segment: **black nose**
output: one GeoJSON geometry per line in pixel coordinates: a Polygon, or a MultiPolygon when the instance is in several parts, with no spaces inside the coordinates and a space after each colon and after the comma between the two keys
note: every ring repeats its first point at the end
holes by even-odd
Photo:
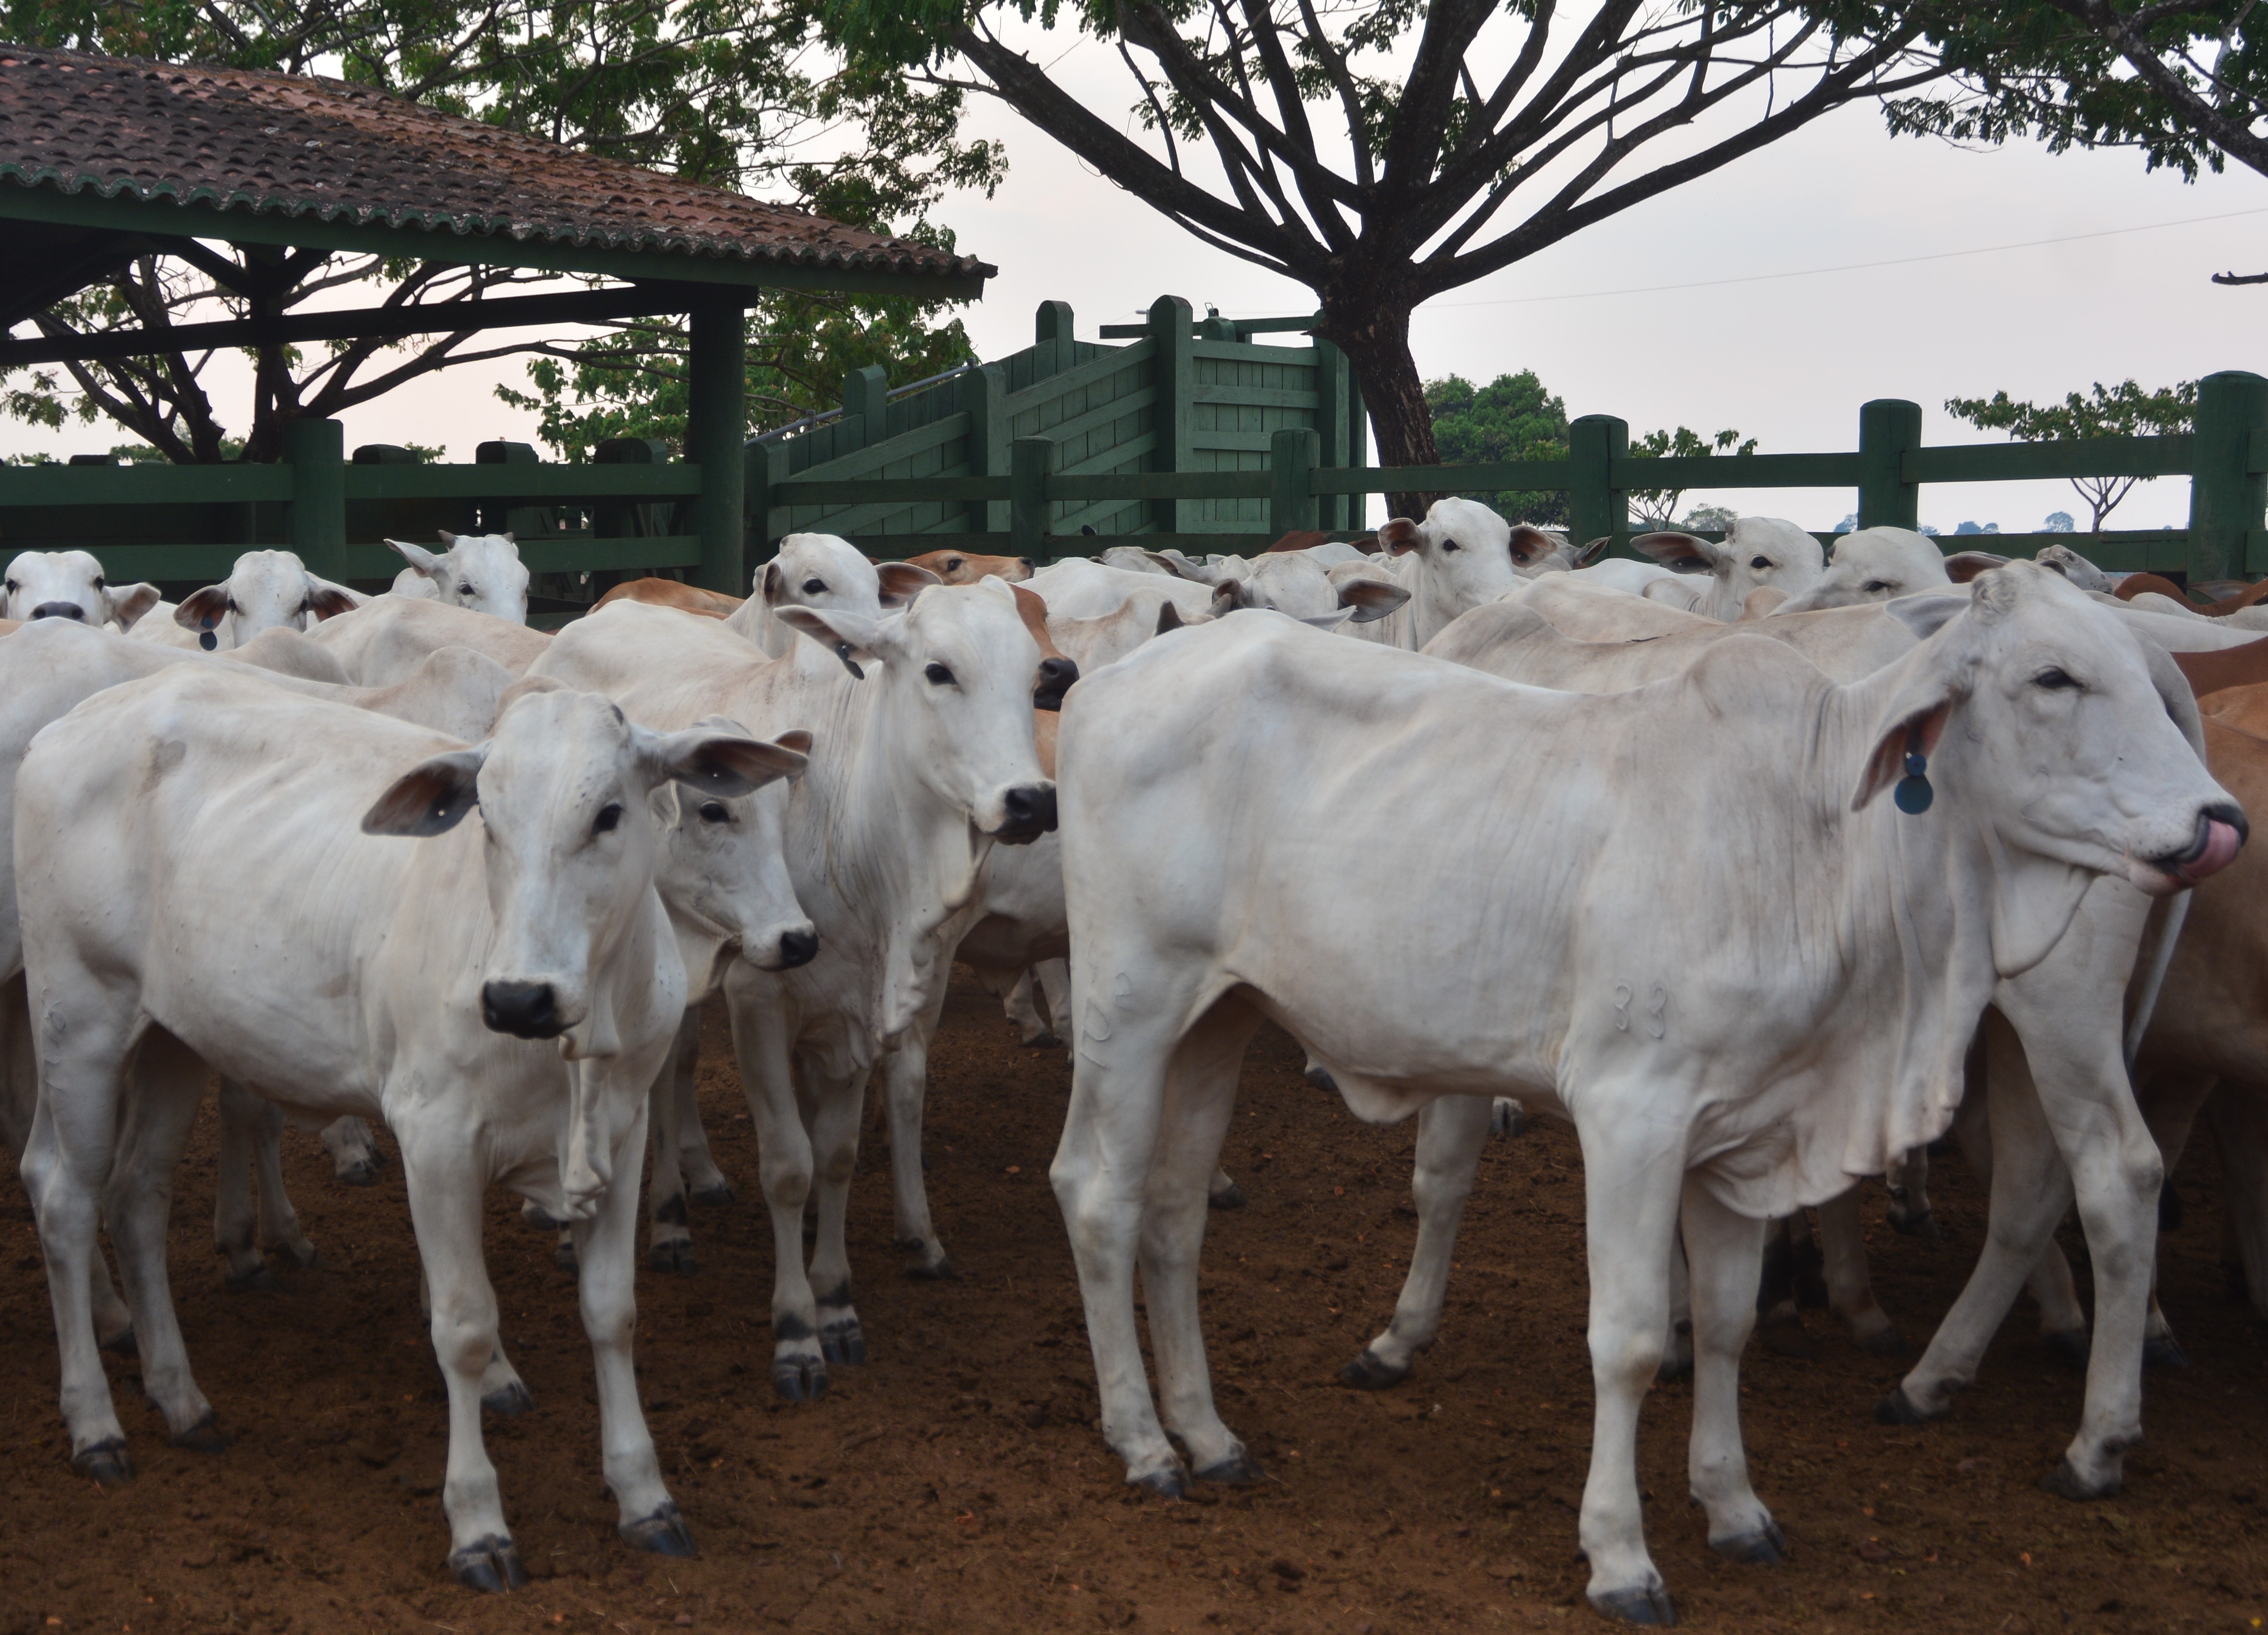
{"type": "Polygon", "coordinates": [[[1027,844],[1042,834],[1056,829],[1057,821],[1057,796],[1053,786],[1017,786],[1007,792],[1004,801],[1007,821],[995,834],[994,837],[1008,844],[1027,844]]]}
{"type": "Polygon", "coordinates": [[[793,931],[782,934],[779,943],[780,969],[793,968],[806,964],[814,959],[819,949],[819,938],[814,931],[793,931]]]}
{"type": "Polygon", "coordinates": [[[1048,658],[1042,659],[1039,667],[1039,681],[1034,695],[1034,708],[1043,711],[1059,711],[1065,693],[1079,679],[1076,662],[1067,658],[1048,658]]]}
{"type": "Polygon", "coordinates": [[[1034,570],[1035,566],[1033,560],[1027,556],[1016,558],[1028,576],[1034,570]]]}
{"type": "Polygon", "coordinates": [[[489,1029],[526,1039],[555,1038],[564,1030],[557,1012],[556,991],[549,983],[488,982],[482,990],[482,1020],[489,1029]]]}
{"type": "Polygon", "coordinates": [[[33,621],[52,617],[62,617],[84,622],[85,617],[85,610],[77,602],[63,601],[49,601],[39,605],[33,609],[31,615],[33,621]]]}

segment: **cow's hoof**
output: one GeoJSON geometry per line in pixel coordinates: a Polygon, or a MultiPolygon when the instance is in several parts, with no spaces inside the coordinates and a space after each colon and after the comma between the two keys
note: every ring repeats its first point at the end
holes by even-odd
{"type": "Polygon", "coordinates": [[[699,1554],[675,1504],[666,1499],[653,1513],[636,1521],[625,1523],[619,1529],[622,1539],[634,1548],[663,1556],[681,1558],[694,1558],[699,1554]]]}
{"type": "Polygon", "coordinates": [[[168,1440],[172,1445],[199,1453],[216,1454],[227,1451],[232,1440],[218,1428],[215,1414],[210,1409],[202,1418],[182,1432],[171,1435],[168,1440]]]}
{"type": "Polygon", "coordinates": [[[537,1231],[549,1233],[563,1229],[568,1223],[553,1218],[539,1204],[531,1200],[524,1203],[521,1212],[521,1218],[524,1224],[537,1231]]]}
{"type": "Polygon", "coordinates": [[[1816,1347],[1804,1329],[1799,1318],[1786,1315],[1761,1322],[1756,1330],[1758,1340],[1766,1351],[1781,1357],[1803,1361],[1816,1360],[1816,1347]]]}
{"type": "Polygon", "coordinates": [[[233,1293],[276,1293],[277,1285],[269,1270],[263,1263],[243,1273],[225,1272],[225,1283],[228,1292],[233,1293]]]}
{"type": "Polygon", "coordinates": [[[1194,1471],[1196,1481],[1223,1485],[1251,1485],[1265,1480],[1264,1474],[1244,1448],[1240,1447],[1232,1455],[1211,1466],[1194,1471]]]}
{"type": "Polygon", "coordinates": [[[1676,1620],[1673,1605],[1664,1587],[1658,1586],[1590,1594],[1589,1599],[1594,1609],[1604,1617],[1636,1624],[1657,1626],[1675,1626],[1676,1620]]]}
{"type": "Polygon", "coordinates": [[[374,1158],[364,1158],[335,1167],[335,1178],[341,1183],[350,1187],[367,1188],[376,1185],[379,1177],[379,1165],[374,1158]]]}
{"type": "Polygon", "coordinates": [[[1224,1188],[1208,1194],[1208,1204],[1211,1208],[1218,1210],[1234,1210],[1247,1206],[1248,1200],[1237,1183],[1231,1182],[1224,1188]]]}
{"type": "Polygon", "coordinates": [[[1920,1425],[1945,1417],[1947,1410],[1926,1410],[1914,1403],[1901,1383],[1875,1405],[1872,1417],[1877,1424],[1887,1425],[1920,1425]]]}
{"type": "Polygon", "coordinates": [[[650,1246],[649,1267],[656,1271],[691,1276],[697,1269],[697,1259],[693,1243],[685,1238],[656,1241],[650,1246]]]}
{"type": "Polygon", "coordinates": [[[1410,1372],[1410,1365],[1391,1365],[1366,1346],[1358,1358],[1338,1370],[1338,1378],[1343,1384],[1357,1389],[1375,1390],[1388,1388],[1407,1379],[1410,1372]]]}
{"type": "Polygon", "coordinates": [[[1166,1468],[1133,1480],[1130,1484],[1159,1498],[1174,1500],[1187,1499],[1190,1494],[1189,1477],[1182,1465],[1177,1462],[1166,1468]]]}
{"type": "Polygon", "coordinates": [[[1909,1217],[1893,1211],[1888,1217],[1889,1222],[1896,1231],[1902,1234],[1934,1241],[1943,1240],[1942,1229],[1932,1212],[1925,1212],[1918,1216],[1909,1217]]]}
{"type": "Polygon", "coordinates": [[[461,1583],[482,1592],[497,1593],[525,1587],[531,1580],[510,1538],[494,1535],[452,1553],[447,1560],[451,1572],[461,1583]]]}
{"type": "Polygon", "coordinates": [[[958,1280],[960,1275],[948,1258],[940,1254],[934,1262],[918,1261],[905,1268],[905,1276],[915,1280],[932,1281],[958,1280]]]}
{"type": "Polygon", "coordinates": [[[1321,1090],[1336,1093],[1338,1088],[1335,1079],[1327,1068],[1316,1064],[1307,1068],[1304,1077],[1310,1085],[1321,1090]]]}
{"type": "Polygon", "coordinates": [[[316,1269],[320,1264],[320,1249],[312,1241],[303,1239],[298,1244],[285,1243],[278,1246],[289,1256],[298,1269],[305,1270],[316,1269]]]}
{"type": "Polygon", "coordinates": [[[2147,1337],[2143,1347],[2143,1362],[2146,1366],[2164,1369],[2186,1369],[2190,1365],[2189,1359],[2175,1337],[2169,1332],[2147,1337]]]}
{"type": "Polygon", "coordinates": [[[571,1276],[579,1276],[579,1260],[576,1248],[571,1241],[563,1241],[555,1248],[554,1257],[556,1268],[571,1276]]]}
{"type": "Polygon", "coordinates": [[[838,1322],[822,1324],[819,1332],[822,1358],[829,1365],[853,1366],[863,1365],[867,1358],[861,1324],[854,1315],[838,1322]]]}
{"type": "Polygon", "coordinates": [[[1861,1349],[1871,1355],[1881,1357],[1904,1357],[1909,1354],[1911,1349],[1898,1330],[1890,1326],[1859,1340],[1861,1349]]]}
{"type": "Polygon", "coordinates": [[[823,1396],[828,1388],[828,1375],[826,1363],[819,1358],[799,1354],[775,1357],[772,1366],[772,1380],[776,1390],[782,1398],[793,1402],[814,1401],[823,1396]]]}
{"type": "Polygon", "coordinates": [[[1025,1038],[1022,1042],[1026,1048],[1036,1050],[1061,1049],[1065,1048],[1062,1041],[1051,1032],[1044,1032],[1035,1036],[1025,1038]]]}
{"type": "Polygon", "coordinates": [[[132,1462],[122,1438],[114,1438],[92,1445],[73,1455],[70,1462],[74,1473],[92,1478],[104,1487],[118,1486],[131,1479],[134,1474],[132,1462]]]}
{"type": "Polygon", "coordinates": [[[1522,1136],[1527,1127],[1527,1116],[1521,1103],[1511,1098],[1498,1097],[1492,1101],[1489,1131],[1492,1137],[1508,1138],[1522,1136]]]}
{"type": "Polygon", "coordinates": [[[500,1418],[512,1418],[532,1410],[534,1406],[532,1396],[523,1382],[516,1379],[482,1396],[482,1407],[488,1412],[500,1418]]]}
{"type": "Polygon", "coordinates": [[[2055,1360],[2063,1366],[2083,1372],[2088,1366],[2090,1347],[2088,1331],[2082,1328],[2043,1334],[2042,1338],[2055,1360]]]}
{"type": "Polygon", "coordinates": [[[692,1204],[703,1208],[729,1206],[737,1204],[737,1194],[728,1182],[720,1180],[715,1186],[689,1191],[686,1195],[692,1204]]]}
{"type": "Polygon", "coordinates": [[[2039,1485],[2045,1491],[2066,1499],[2082,1502],[2116,1496],[2123,1487],[2123,1472],[2115,1472],[2105,1483],[2091,1484],[2078,1472],[2066,1455],[2042,1477],[2039,1485]]]}
{"type": "Polygon", "coordinates": [[[1758,1530],[1709,1541],[1711,1549],[1727,1558],[1749,1565],[1775,1565],[1783,1564],[1788,1558],[1786,1541],[1775,1521],[1767,1520],[1758,1530]]]}
{"type": "Polygon", "coordinates": [[[99,1344],[101,1349],[125,1357],[138,1357],[138,1344],[134,1329],[130,1324],[99,1344]]]}

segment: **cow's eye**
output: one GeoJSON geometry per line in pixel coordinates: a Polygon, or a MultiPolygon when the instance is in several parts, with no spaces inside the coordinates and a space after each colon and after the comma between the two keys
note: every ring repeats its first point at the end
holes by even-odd
{"type": "Polygon", "coordinates": [[[226,600],[225,604],[225,611],[232,615],[238,614],[241,611],[232,597],[226,600]]]}
{"type": "Polygon", "coordinates": [[[1759,556],[1751,560],[1749,566],[1752,570],[1761,571],[1769,570],[1773,564],[1765,557],[1759,556]]]}
{"type": "Polygon", "coordinates": [[[460,585],[458,593],[463,598],[470,599],[477,595],[476,587],[469,582],[464,582],[460,585]]]}
{"type": "Polygon", "coordinates": [[[19,584],[12,579],[9,579],[4,582],[5,592],[10,594],[18,593],[21,588],[19,584]]]}
{"type": "Polygon", "coordinates": [[[611,832],[616,829],[622,816],[622,806],[618,803],[610,803],[599,813],[593,821],[592,831],[594,836],[611,832]]]}
{"type": "Polygon", "coordinates": [[[713,801],[704,802],[699,808],[699,815],[703,821],[709,823],[722,823],[729,821],[730,814],[728,809],[720,802],[713,801]]]}
{"type": "Polygon", "coordinates": [[[2051,667],[2044,670],[2034,678],[2036,685],[2044,689],[2058,690],[2076,688],[2080,684],[2058,667],[2051,667]]]}
{"type": "Polygon", "coordinates": [[[924,673],[926,678],[932,685],[946,686],[954,684],[955,679],[949,668],[940,663],[932,662],[926,667],[924,673]]]}
{"type": "Polygon", "coordinates": [[[1893,588],[1889,582],[1875,580],[1867,581],[1861,588],[1865,593],[1871,594],[1888,592],[1893,588]]]}
{"type": "Polygon", "coordinates": [[[100,591],[106,587],[105,578],[101,576],[97,576],[92,582],[94,590],[100,591]]]}
{"type": "Polygon", "coordinates": [[[1454,552],[1461,549],[1459,542],[1453,539],[1445,539],[1442,543],[1442,549],[1445,552],[1454,552]]]}
{"type": "Polygon", "coordinates": [[[946,565],[948,571],[956,571],[963,567],[964,563],[961,559],[954,558],[948,560],[946,565]]]}
{"type": "Polygon", "coordinates": [[[801,588],[805,594],[819,594],[827,593],[828,586],[822,579],[813,578],[806,581],[801,588]]]}

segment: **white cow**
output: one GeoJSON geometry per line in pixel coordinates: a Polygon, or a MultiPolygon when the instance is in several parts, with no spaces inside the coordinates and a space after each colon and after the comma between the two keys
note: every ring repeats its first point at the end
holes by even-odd
{"type": "Polygon", "coordinates": [[[2061,574],[2083,591],[2108,594],[2114,591],[2116,583],[2110,575],[2068,547],[2051,544],[2039,549],[2034,558],[2035,562],[2061,574]]]}
{"type": "Polygon", "coordinates": [[[519,626],[526,623],[530,578],[511,532],[487,535],[453,534],[445,530],[438,534],[446,552],[436,553],[412,543],[388,539],[383,542],[404,558],[408,565],[398,572],[388,594],[397,597],[431,600],[494,616],[519,626]]]}
{"type": "Polygon", "coordinates": [[[783,536],[774,557],[755,571],[751,595],[725,621],[725,626],[773,658],[794,655],[802,645],[792,629],[778,621],[777,609],[792,606],[869,614],[879,609],[902,606],[924,587],[944,582],[934,573],[905,562],[873,563],[848,541],[831,534],[799,534],[783,536]]]}
{"type": "Polygon", "coordinates": [[[358,686],[387,687],[407,679],[433,652],[446,646],[467,647],[483,653],[516,675],[524,674],[550,644],[550,636],[489,614],[442,602],[388,595],[374,598],[359,609],[323,621],[310,637],[330,652],[358,686]]]}
{"type": "Polygon", "coordinates": [[[1749,592],[1769,585],[1799,597],[1824,577],[1824,550],[1816,539],[1790,521],[1775,518],[1743,517],[1734,519],[1721,543],[1682,532],[1654,533],[1633,538],[1631,544],[1660,564],[1678,571],[1679,580],[1643,586],[1640,593],[1653,598],[1672,589],[1690,590],[1683,600],[1696,614],[1727,623],[1740,619],[1749,592]]]}
{"type": "Polygon", "coordinates": [[[87,551],[75,549],[57,552],[24,551],[11,561],[0,586],[0,618],[26,622],[63,617],[99,627],[110,623],[128,630],[162,600],[157,586],[145,583],[114,587],[107,583],[100,563],[87,551]]]}
{"type": "MultiPolygon", "coordinates": [[[[1408,603],[1385,618],[1347,632],[1379,644],[1411,650],[1421,647],[1457,615],[1498,598],[1523,582],[1514,562],[1511,527],[1490,508],[1468,499],[1451,497],[1435,501],[1422,523],[1397,517],[1381,527],[1378,537],[1386,552],[1396,559],[1394,577],[1411,595],[1408,603]]],[[[1355,568],[1341,568],[1333,576],[1363,571],[1355,568]]]]}
{"type": "Polygon", "coordinates": [[[762,1182],[775,1234],[773,1381],[781,1395],[799,1401],[825,1390],[828,1365],[862,1361],[865,1340],[852,1301],[844,1227],[865,1079],[882,1055],[920,1043],[920,1025],[945,983],[961,929],[980,909],[980,869],[993,842],[1027,844],[1053,827],[1055,792],[1035,758],[1032,699],[1042,659],[1008,585],[990,579],[923,590],[902,613],[880,616],[788,606],[777,615],[816,644],[822,662],[766,660],[731,631],[663,609],[623,601],[564,630],[535,672],[613,696],[634,718],[659,726],[718,712],[757,728],[790,718],[815,732],[812,766],[790,799],[787,847],[795,888],[820,937],[817,958],[797,969],[766,973],[740,960],[725,976],[741,1075],[762,1157],[762,1182]],[[808,1272],[801,1251],[802,1219],[816,1184],[819,1231],[808,1272]]]}
{"type": "Polygon", "coordinates": [[[1850,606],[1864,601],[1886,601],[1944,586],[1955,582],[1946,557],[1935,540],[1909,529],[1881,525],[1837,536],[1830,559],[1822,577],[1805,592],[1779,606],[1780,615],[1850,606]]]}
{"type": "Polygon", "coordinates": [[[1366,623],[1383,619],[1411,600],[1411,592],[1405,586],[1366,576],[1331,578],[1324,567],[1301,551],[1262,555],[1234,575],[1218,566],[1196,564],[1174,554],[1159,553],[1174,576],[1216,592],[1211,608],[1213,614],[1255,608],[1278,611],[1327,629],[1336,629],[1343,622],[1366,623]]]}
{"type": "Polygon", "coordinates": [[[1025,587],[1043,600],[1050,619],[1086,620],[1108,616],[1136,599],[1146,599],[1153,610],[1160,602],[1171,600],[1185,620],[1215,611],[1214,588],[1178,576],[1152,562],[1148,571],[1137,571],[1083,558],[1067,558],[1039,570],[1025,587]]]}
{"type": "MultiPolygon", "coordinates": [[[[1670,1604],[1644,1544],[1634,1457],[1638,1406],[1661,1357],[1676,1226],[1691,1258],[1696,1381],[1690,1480],[1715,1547],[1748,1560],[1778,1559],[1779,1532],[1749,1484],[1738,1425],[1737,1359],[1752,1327],[1764,1219],[1829,1197],[1944,1127],[1957,1100],[1963,1049],[2001,970],[2021,971],[2050,954],[2093,880],[2110,874],[2162,895],[2232,858],[2242,819],[2172,723],[2140,647],[2065,583],[2022,563],[1981,578],[1972,603],[1903,660],[1840,688],[1778,644],[1732,637],[1680,679],[1607,698],[1537,692],[1420,656],[1350,655],[1291,622],[1253,615],[1161,640],[1083,682],[1067,704],[1060,748],[1077,1026],[1073,1099],[1051,1175],[1069,1226],[1095,1352],[1105,1434],[1135,1482],[1173,1494],[1189,1479],[1253,1480],[1251,1461],[1213,1409],[1198,1323],[1197,1269],[1207,1179],[1228,1119],[1245,1041],[1272,1019],[1334,1068],[1351,1108],[1374,1121],[1405,1116],[1437,1096],[1510,1090],[1574,1122],[1585,1149],[1596,1417],[1580,1528],[1594,1603],[1612,1615],[1668,1623],[1670,1604]],[[1390,843],[1417,822],[1431,837],[1421,858],[1371,887],[1252,865],[1255,857],[1390,843]],[[1138,1249],[1165,1418],[1190,1455],[1185,1468],[1152,1403],[1134,1324],[1132,1276],[1138,1249]],[[1903,771],[1935,790],[1931,810],[1878,799],[1903,771]],[[1268,717],[1219,709],[1221,698],[1270,698],[1268,717]]],[[[2092,1208],[2154,1193],[2161,1166],[2138,1116],[2059,1132],[2092,1208]]],[[[2081,1450],[2110,1462],[2139,1430],[2139,1397],[2081,1450]]],[[[2143,1300],[2106,1300],[2099,1332],[2141,1326],[2143,1300]]],[[[2106,1248],[2121,1275],[2144,1233],[2106,1248]]]]}
{"type": "Polygon", "coordinates": [[[304,632],[328,618],[351,610],[371,599],[311,574],[297,555],[288,550],[261,549],[240,554],[225,582],[195,591],[177,607],[160,602],[129,630],[136,638],[169,645],[229,652],[272,628],[304,632]]]}
{"type": "Polygon", "coordinates": [[[596,1364],[605,1475],[626,1542],[669,1555],[693,1553],[644,1423],[630,1353],[637,1184],[649,1087],[683,1013],[684,976],[652,876],[659,843],[648,798],[665,780],[732,795],[799,769],[803,758],[772,745],[703,730],[659,736],[632,726],[605,700],[556,690],[518,698],[480,747],[211,669],[182,668],[104,693],[42,734],[23,762],[18,830],[20,897],[40,1067],[40,1109],[24,1165],[50,1271],[74,1468],[111,1483],[132,1469],[96,1350],[86,1297],[95,1224],[107,1184],[150,1392],[177,1443],[216,1445],[215,1414],[191,1377],[165,1276],[169,1178],[211,1065],[305,1111],[383,1116],[399,1138],[451,1413],[445,1496],[456,1576],[483,1589],[525,1583],[481,1433],[482,1381],[497,1351],[497,1307],[481,1258],[482,1193],[499,1180],[577,1224],[583,1312],[596,1364]],[[226,880],[227,913],[179,882],[226,880]],[[111,1178],[122,1117],[130,1112],[136,1137],[111,1178]]]}

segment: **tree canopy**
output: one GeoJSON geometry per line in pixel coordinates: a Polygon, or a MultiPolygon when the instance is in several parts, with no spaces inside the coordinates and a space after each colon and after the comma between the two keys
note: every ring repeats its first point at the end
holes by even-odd
{"type": "MultiPolygon", "coordinates": [[[[2146,391],[2131,379],[2107,388],[2096,381],[2087,393],[2071,392],[2062,401],[2042,404],[2014,401],[2003,390],[1988,398],[1952,398],[1944,403],[1948,412],[1984,430],[2007,431],[2016,440],[2026,442],[2186,433],[2193,431],[2198,384],[2193,380],[2146,391]]],[[[2141,479],[2133,477],[2077,477],[2070,480],[2094,512],[2091,531],[2099,533],[2110,512],[2141,479]]]]}
{"type": "MultiPolygon", "coordinates": [[[[1549,393],[1531,370],[1505,375],[1480,388],[1456,374],[1425,383],[1425,393],[1441,461],[1450,464],[1497,463],[1563,459],[1568,453],[1568,419],[1562,399],[1549,393]]],[[[1528,491],[1507,490],[1469,495],[1506,518],[1549,527],[1564,527],[1568,519],[1565,493],[1556,490],[1528,491]]]]}

